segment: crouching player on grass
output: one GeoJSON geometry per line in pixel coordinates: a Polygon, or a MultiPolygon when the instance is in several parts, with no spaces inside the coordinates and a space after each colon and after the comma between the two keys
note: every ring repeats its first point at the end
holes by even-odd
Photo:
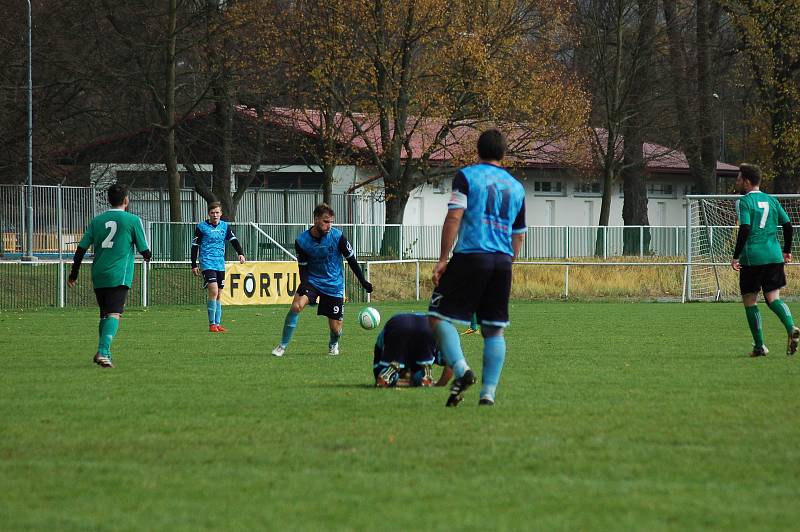
{"type": "Polygon", "coordinates": [[[284,355],[296,328],[299,315],[307,305],[316,305],[319,300],[317,314],[328,317],[330,333],[328,347],[328,354],[334,356],[339,355],[339,340],[342,333],[342,324],[344,308],[344,270],[341,260],[345,259],[364,290],[370,294],[373,290],[372,284],[366,280],[356,258],[352,247],[340,229],[333,227],[334,209],[323,203],[316,206],[313,212],[314,225],[296,238],[295,246],[301,283],[294,295],[293,301],[285,319],[280,343],[272,351],[272,355],[280,358],[284,355]]]}
{"type": "Polygon", "coordinates": [[[203,275],[204,286],[207,290],[207,305],[209,328],[209,332],[228,332],[221,324],[222,309],[221,300],[221,295],[225,279],[225,243],[229,241],[237,254],[240,263],[244,263],[246,259],[238,239],[225,221],[221,219],[222,213],[220,202],[213,202],[208,205],[208,219],[197,225],[191,247],[191,270],[197,276],[203,275]],[[199,254],[200,266],[196,265],[199,254]]]}
{"type": "Polygon", "coordinates": [[[389,319],[377,337],[374,349],[373,370],[376,387],[443,386],[448,383],[453,372],[445,365],[443,355],[437,348],[426,314],[411,313],[395,314],[389,319]],[[445,367],[438,381],[434,383],[431,369],[434,364],[445,367]]]}

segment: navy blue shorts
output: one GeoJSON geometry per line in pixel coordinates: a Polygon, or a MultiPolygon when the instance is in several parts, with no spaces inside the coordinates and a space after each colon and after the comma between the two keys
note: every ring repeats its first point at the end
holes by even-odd
{"type": "Polygon", "coordinates": [[[116,287],[94,288],[97,302],[100,309],[100,317],[102,318],[111,313],[123,314],[124,308],[129,290],[129,286],[121,285],[116,287]]]}
{"type": "Polygon", "coordinates": [[[751,266],[742,266],[740,271],[739,284],[741,294],[757,293],[762,290],[765,294],[774,290],[784,287],[786,283],[784,263],[774,263],[770,264],[751,266]]]}
{"type": "Polygon", "coordinates": [[[343,319],[344,303],[343,298],[330,296],[317,292],[312,286],[305,286],[305,294],[309,300],[309,305],[313,306],[318,304],[317,315],[325,316],[332,319],[341,321],[343,319]]]}
{"type": "Polygon", "coordinates": [[[217,283],[219,290],[224,288],[225,275],[225,271],[219,271],[211,269],[207,269],[202,271],[204,282],[203,287],[206,288],[209,284],[213,283],[217,283]]]}
{"type": "Polygon", "coordinates": [[[478,322],[482,325],[501,327],[505,327],[509,324],[508,305],[510,294],[512,275],[512,256],[501,253],[486,253],[484,254],[454,254],[432,295],[428,310],[430,315],[450,321],[469,323],[473,313],[477,313],[478,322]]]}

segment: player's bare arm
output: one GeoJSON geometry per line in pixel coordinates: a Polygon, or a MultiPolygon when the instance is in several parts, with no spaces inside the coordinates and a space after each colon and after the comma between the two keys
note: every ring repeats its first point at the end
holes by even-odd
{"type": "Polygon", "coordinates": [[[520,254],[525,235],[524,233],[520,233],[516,234],[512,234],[512,238],[513,260],[517,260],[520,254]]]}
{"type": "Polygon", "coordinates": [[[433,270],[432,279],[434,286],[438,286],[439,279],[446,269],[448,260],[458,234],[463,216],[464,209],[458,208],[449,209],[443,224],[440,254],[439,260],[433,270]]]}

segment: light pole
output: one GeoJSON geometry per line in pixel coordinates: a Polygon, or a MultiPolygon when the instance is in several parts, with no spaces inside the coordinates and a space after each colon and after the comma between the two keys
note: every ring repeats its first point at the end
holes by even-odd
{"type": "Polygon", "coordinates": [[[721,162],[725,162],[726,158],[725,133],[725,121],[724,108],[722,104],[721,96],[717,93],[713,93],[712,95],[717,101],[719,106],[721,121],[720,143],[720,147],[719,158],[721,162]]]}
{"type": "Polygon", "coordinates": [[[33,253],[33,196],[32,173],[33,154],[32,145],[33,126],[32,111],[32,9],[31,0],[28,0],[28,110],[28,128],[27,135],[28,139],[27,176],[27,191],[28,195],[27,199],[26,216],[26,253],[22,256],[22,260],[27,261],[33,261],[37,259],[33,253]]]}

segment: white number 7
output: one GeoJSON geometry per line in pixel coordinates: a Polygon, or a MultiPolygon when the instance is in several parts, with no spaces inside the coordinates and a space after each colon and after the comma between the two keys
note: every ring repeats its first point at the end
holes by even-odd
{"type": "Polygon", "coordinates": [[[762,209],[762,214],[759,226],[760,228],[764,228],[766,224],[769,211],[769,203],[765,202],[757,202],[758,207],[762,209]]]}

